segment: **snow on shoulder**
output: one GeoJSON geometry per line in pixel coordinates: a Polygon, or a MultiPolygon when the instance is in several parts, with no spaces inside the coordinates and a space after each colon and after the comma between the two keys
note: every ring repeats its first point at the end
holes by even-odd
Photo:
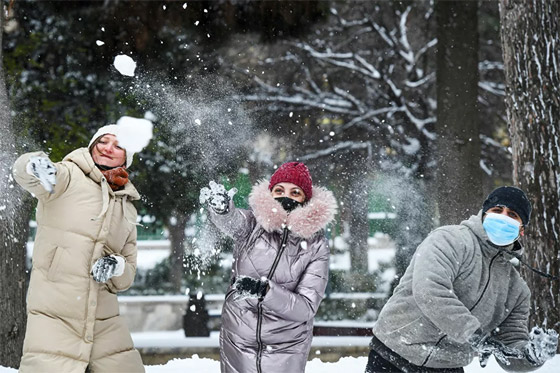
{"type": "Polygon", "coordinates": [[[151,121],[147,119],[135,118],[127,116],[122,116],[117,122],[118,129],[117,138],[119,145],[126,149],[128,152],[137,153],[144,149],[147,146],[153,135],[153,125],[151,121]]]}
{"type": "Polygon", "coordinates": [[[133,77],[136,67],[136,62],[130,57],[126,55],[117,55],[114,60],[113,66],[123,75],[133,77]]]}

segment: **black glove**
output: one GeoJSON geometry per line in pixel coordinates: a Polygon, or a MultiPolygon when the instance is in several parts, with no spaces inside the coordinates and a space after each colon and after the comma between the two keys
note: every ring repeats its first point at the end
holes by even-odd
{"type": "Polygon", "coordinates": [[[233,296],[234,301],[250,298],[259,299],[263,299],[266,294],[268,290],[268,281],[256,279],[248,276],[237,276],[233,284],[233,287],[236,292],[233,296]]]}
{"type": "Polygon", "coordinates": [[[481,330],[477,330],[468,340],[472,347],[478,354],[481,367],[486,367],[489,358],[492,353],[499,362],[505,365],[510,365],[509,358],[519,359],[524,358],[524,353],[521,351],[515,348],[508,347],[498,340],[494,338],[489,334],[483,334],[481,330]]]}
{"type": "Polygon", "coordinates": [[[200,192],[199,201],[202,204],[206,204],[214,210],[218,214],[226,214],[229,210],[229,203],[230,201],[236,193],[238,189],[232,188],[228,192],[222,184],[218,184],[211,180],[209,184],[210,188],[206,187],[202,188],[200,192]]]}
{"type": "Polygon", "coordinates": [[[558,344],[558,333],[552,329],[544,330],[539,327],[533,327],[529,335],[529,341],[525,349],[526,358],[532,365],[539,366],[556,355],[558,344]]]}
{"type": "Polygon", "coordinates": [[[92,268],[91,274],[96,282],[103,283],[107,282],[110,278],[124,274],[124,267],[125,263],[124,258],[119,256],[111,255],[109,256],[102,257],[95,262],[92,268]]]}

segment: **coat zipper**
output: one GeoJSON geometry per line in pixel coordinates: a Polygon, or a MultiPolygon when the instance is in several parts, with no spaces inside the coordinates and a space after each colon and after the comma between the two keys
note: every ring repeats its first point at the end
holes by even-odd
{"type": "Polygon", "coordinates": [[[235,289],[231,289],[230,292],[229,290],[225,297],[225,300],[224,301],[228,299],[235,291],[235,289]]]}
{"type": "MultiPolygon", "coordinates": [[[[257,344],[257,356],[256,360],[257,370],[258,373],[262,373],[261,365],[262,353],[262,338],[261,334],[262,326],[262,299],[259,298],[257,308],[257,326],[256,330],[257,344]]],[[[278,265],[280,259],[285,249],[289,231],[287,227],[284,227],[282,239],[276,256],[272,266],[268,274],[267,279],[271,279],[278,265]]]]}
{"type": "MultiPolygon", "coordinates": [[[[489,265],[489,272],[487,281],[483,290],[477,301],[476,300],[475,304],[468,310],[471,311],[479,304],[483,297],[489,285],[490,280],[491,276],[491,269],[495,259],[501,254],[497,253],[491,260],[490,264],[489,265]]],[[[433,347],[429,354],[421,366],[424,367],[424,366],[428,361],[439,344],[446,336],[447,335],[443,335],[437,342],[433,347]]]]}
{"type": "Polygon", "coordinates": [[[481,294],[479,298],[475,303],[469,310],[470,311],[471,311],[479,304],[483,297],[489,285],[490,280],[491,276],[491,269],[493,264],[495,260],[501,253],[499,251],[492,259],[489,266],[489,273],[488,278],[482,293],[481,294]]]}

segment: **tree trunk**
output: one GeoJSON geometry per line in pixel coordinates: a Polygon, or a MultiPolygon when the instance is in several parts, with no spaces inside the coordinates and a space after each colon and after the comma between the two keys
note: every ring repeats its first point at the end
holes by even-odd
{"type": "Polygon", "coordinates": [[[181,214],[174,214],[173,220],[174,221],[168,224],[171,245],[170,264],[170,279],[172,286],[172,291],[177,294],[181,293],[182,280],[185,270],[184,271],[185,255],[185,242],[186,238],[185,231],[186,225],[189,217],[181,214]]]}
{"type": "Polygon", "coordinates": [[[368,244],[369,230],[368,209],[369,193],[367,179],[362,179],[363,176],[355,179],[352,185],[352,192],[346,200],[349,205],[349,240],[348,244],[350,249],[351,272],[365,275],[368,271],[368,244]]]}
{"type": "Polygon", "coordinates": [[[481,151],[479,136],[479,126],[477,105],[478,89],[478,40],[477,1],[436,1],[437,37],[438,41],[437,54],[437,154],[438,167],[437,184],[437,197],[440,225],[455,224],[472,214],[476,214],[480,207],[482,199],[482,187],[480,163],[481,151]]]}
{"type": "MultiPolygon", "coordinates": [[[[513,153],[513,176],[515,184],[526,192],[533,205],[533,211],[530,224],[526,228],[525,255],[531,265],[557,276],[560,271],[560,124],[560,74],[558,70],[560,63],[560,39],[559,35],[560,3],[556,1],[538,0],[501,0],[500,5],[502,46],[506,80],[506,103],[513,153]]],[[[532,291],[530,325],[546,324],[557,329],[560,325],[560,282],[549,280],[523,268],[522,273],[532,291]]]]}
{"type": "MultiPolygon", "coordinates": [[[[25,202],[26,198],[21,189],[15,184],[11,175],[11,168],[15,159],[15,138],[13,134],[10,110],[5,84],[2,64],[0,69],[0,211],[0,293],[2,297],[0,304],[0,314],[2,318],[0,325],[0,366],[4,366],[16,368],[19,366],[25,332],[26,320],[25,300],[26,296],[26,245],[29,228],[30,204],[25,202]]],[[[2,39],[4,14],[2,9],[0,16],[0,46],[2,39]]],[[[2,51],[0,47],[0,61],[2,61],[2,51]]]]}

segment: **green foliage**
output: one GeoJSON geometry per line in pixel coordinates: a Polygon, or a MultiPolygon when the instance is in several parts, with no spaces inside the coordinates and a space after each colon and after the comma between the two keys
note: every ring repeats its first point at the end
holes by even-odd
{"type": "Polygon", "coordinates": [[[235,187],[238,191],[234,198],[234,202],[236,207],[245,209],[249,208],[248,201],[248,197],[251,191],[252,187],[251,181],[248,174],[239,172],[233,180],[225,178],[222,178],[221,182],[227,190],[235,187]]]}

